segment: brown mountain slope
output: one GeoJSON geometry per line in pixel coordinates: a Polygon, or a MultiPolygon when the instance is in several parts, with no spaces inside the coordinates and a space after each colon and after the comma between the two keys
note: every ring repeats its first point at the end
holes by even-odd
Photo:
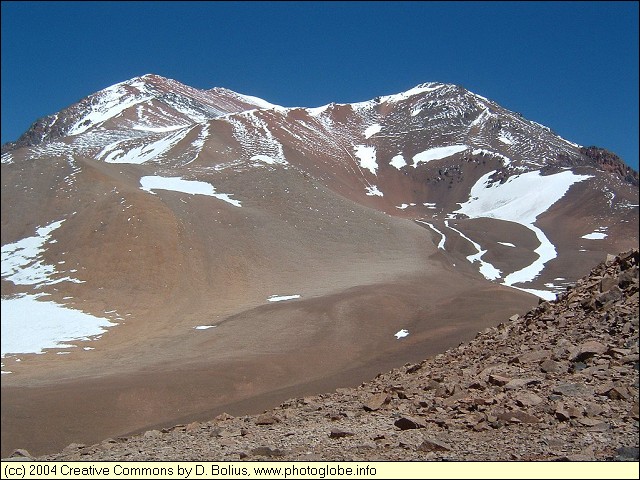
{"type": "Polygon", "coordinates": [[[234,417],[225,413],[212,420],[150,431],[125,438],[108,439],[91,446],[71,444],[60,453],[38,458],[42,460],[286,460],[528,460],[638,460],[638,417],[638,250],[633,250],[608,259],[553,302],[541,302],[537,308],[477,334],[473,340],[426,360],[384,373],[356,388],[340,388],[334,393],[292,399],[260,415],[234,417]]]}
{"type": "MultiPolygon", "coordinates": [[[[602,151],[584,150],[546,128],[458,86],[433,82],[366,102],[310,108],[284,108],[224,89],[201,90],[150,74],[106,88],[36,124],[19,143],[4,146],[1,161],[2,312],[23,299],[52,302],[117,323],[103,333],[41,350],[2,346],[2,456],[21,446],[39,455],[57,451],[72,442],[92,443],[138,430],[208,419],[225,410],[237,415],[261,411],[290,398],[356,385],[382,371],[438,353],[536,304],[538,294],[551,299],[609,253],[638,247],[638,190],[617,159],[602,151]],[[22,257],[23,245],[42,241],[32,256],[22,257]],[[48,238],[33,236],[51,228],[48,238]],[[290,299],[274,303],[274,295],[290,299]],[[393,336],[408,329],[407,338],[393,336]]],[[[32,314],[16,308],[10,330],[18,338],[33,338],[32,314]]]]}

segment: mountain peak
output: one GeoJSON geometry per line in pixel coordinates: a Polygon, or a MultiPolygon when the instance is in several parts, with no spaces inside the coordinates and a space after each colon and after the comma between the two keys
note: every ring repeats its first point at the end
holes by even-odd
{"type": "Polygon", "coordinates": [[[194,123],[200,123],[229,114],[256,109],[280,109],[284,108],[257,97],[241,94],[219,86],[209,90],[202,90],[188,86],[176,80],[152,73],[148,73],[107,87],[54,114],[39,119],[15,142],[11,142],[2,146],[3,153],[25,146],[34,146],[56,140],[65,136],[79,135],[94,128],[105,128],[164,131],[194,123]]]}
{"type": "MultiPolygon", "coordinates": [[[[24,138],[23,146],[2,154],[2,267],[3,333],[8,320],[13,335],[3,335],[3,384],[24,388],[19,395],[3,400],[3,448],[58,449],[72,442],[92,443],[150,425],[175,424],[203,412],[286,394],[308,394],[311,377],[331,389],[444,350],[475,333],[536,305],[539,297],[553,300],[609,253],[625,251],[638,246],[638,187],[622,180],[622,165],[613,155],[596,148],[581,149],[538,124],[456,86],[431,82],[419,84],[404,92],[355,104],[278,110],[266,102],[221,87],[201,90],[149,73],[112,85],[37,123],[24,138]],[[93,334],[70,317],[74,308],[94,317],[105,338],[87,339],[93,334]],[[24,398],[34,384],[43,389],[25,409],[24,398]],[[100,372],[88,390],[83,374],[100,372]],[[147,408],[149,395],[159,397],[153,408],[147,408]],[[88,437],[77,437],[84,421],[88,437]]],[[[588,283],[596,299],[571,296],[568,302],[600,316],[621,295],[631,279],[599,276],[588,283]]],[[[545,425],[558,416],[543,409],[513,416],[491,410],[492,421],[478,419],[482,436],[504,414],[506,423],[528,422],[534,414],[545,425]]],[[[477,378],[480,369],[464,372],[468,362],[441,387],[454,396],[477,378]]],[[[579,319],[545,310],[544,317],[520,325],[547,335],[553,318],[567,323],[579,319]]],[[[620,342],[604,345],[607,362],[638,353],[620,342]]],[[[520,373],[511,360],[527,353],[516,344],[518,352],[504,351],[502,376],[520,373]]],[[[511,407],[524,386],[514,375],[515,391],[505,389],[506,403],[486,407],[511,407]]],[[[425,392],[407,389],[398,411],[405,412],[425,392]]],[[[606,316],[631,337],[638,328],[606,316]]],[[[620,390],[611,395],[633,397],[634,391],[620,390]]],[[[578,350],[567,344],[558,355],[578,350]]],[[[541,343],[527,335],[533,350],[541,343]]],[[[381,388],[396,385],[389,376],[381,388]]],[[[480,355],[497,353],[488,345],[480,355]]],[[[555,352],[558,342],[544,342],[555,352]]],[[[481,393],[498,386],[488,382],[481,393]]]]}
{"type": "Polygon", "coordinates": [[[169,80],[168,78],[154,73],[149,73],[136,77],[134,77],[134,79],[149,80],[159,80],[164,81],[169,80]]]}
{"type": "Polygon", "coordinates": [[[144,82],[163,81],[167,81],[172,79],[156,74],[152,73],[149,73],[137,76],[120,83],[130,83],[140,81],[144,82]]]}

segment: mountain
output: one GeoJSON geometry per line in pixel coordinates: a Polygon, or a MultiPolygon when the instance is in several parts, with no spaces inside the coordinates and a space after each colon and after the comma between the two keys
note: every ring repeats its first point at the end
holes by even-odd
{"type": "MultiPolygon", "coordinates": [[[[246,460],[311,461],[585,461],[638,460],[638,249],[608,258],[552,302],[543,302],[534,309],[479,332],[474,339],[431,358],[383,373],[355,388],[339,388],[333,393],[289,399],[273,409],[257,415],[235,417],[226,413],[210,420],[151,430],[125,438],[107,439],[93,446],[73,444],[58,453],[38,459],[48,461],[151,461],[155,460],[230,461],[246,460]]],[[[30,453],[22,451],[15,454],[24,458],[30,453]]]]}
{"type": "Polygon", "coordinates": [[[274,106],[258,98],[241,95],[223,88],[217,88],[207,91],[198,90],[173,80],[154,75],[145,75],[109,87],[86,98],[59,113],[40,119],[14,143],[4,145],[2,151],[27,146],[32,146],[56,140],[66,136],[78,135],[98,126],[103,128],[130,129],[146,132],[165,132],[202,122],[231,113],[237,113],[256,108],[269,108],[274,106]]]}
{"type": "Polygon", "coordinates": [[[179,418],[203,419],[216,412],[261,410],[292,396],[357,384],[377,372],[427,358],[562,292],[608,254],[638,247],[638,175],[610,152],[569,142],[544,127],[456,85],[424,83],[404,92],[354,104],[331,104],[316,108],[287,108],[221,88],[198,90],[156,75],[145,75],[114,85],[36,123],[14,143],[2,146],[2,358],[2,423],[2,451],[20,446],[44,454],[74,441],[89,443],[179,418]]]}

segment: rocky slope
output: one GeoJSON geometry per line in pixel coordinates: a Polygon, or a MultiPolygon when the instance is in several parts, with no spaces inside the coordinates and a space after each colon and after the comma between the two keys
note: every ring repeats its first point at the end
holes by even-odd
{"type": "MultiPolygon", "coordinates": [[[[292,399],[260,415],[234,417],[225,413],[208,422],[198,422],[106,440],[93,446],[71,444],[60,453],[37,458],[41,460],[172,460],[195,461],[248,460],[479,460],[483,461],[598,460],[637,460],[639,439],[638,370],[638,249],[610,257],[552,302],[542,301],[535,309],[478,333],[475,339],[429,359],[384,373],[356,388],[340,388],[334,393],[292,399]]],[[[29,455],[24,451],[17,451],[14,456],[29,455]]]]}

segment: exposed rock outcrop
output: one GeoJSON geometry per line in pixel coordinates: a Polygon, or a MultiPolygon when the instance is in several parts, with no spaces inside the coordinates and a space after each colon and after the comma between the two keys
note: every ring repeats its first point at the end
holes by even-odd
{"type": "Polygon", "coordinates": [[[615,174],[629,183],[635,186],[639,186],[639,177],[637,172],[628,166],[616,155],[604,149],[594,146],[588,147],[581,147],[580,152],[587,160],[598,168],[615,174]]]}

